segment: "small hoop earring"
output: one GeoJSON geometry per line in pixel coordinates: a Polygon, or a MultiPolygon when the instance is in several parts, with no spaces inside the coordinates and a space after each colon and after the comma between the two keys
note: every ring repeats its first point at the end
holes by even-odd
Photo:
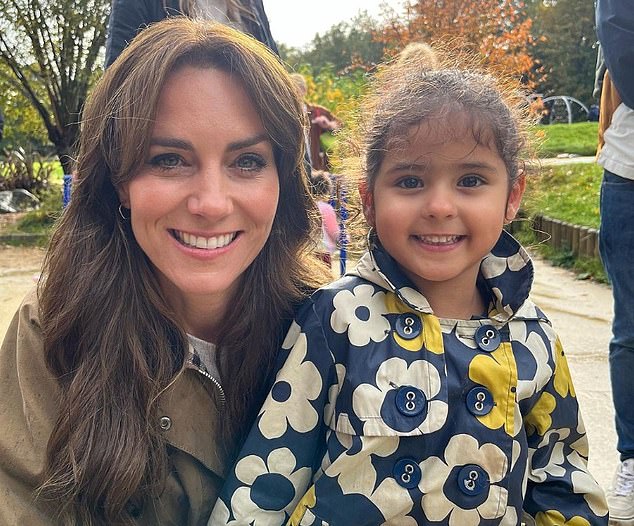
{"type": "Polygon", "coordinates": [[[125,209],[121,203],[118,208],[118,212],[121,218],[125,221],[129,220],[130,216],[129,215],[129,209],[125,209]],[[124,210],[126,210],[128,211],[128,215],[126,216],[124,212],[124,210]]]}

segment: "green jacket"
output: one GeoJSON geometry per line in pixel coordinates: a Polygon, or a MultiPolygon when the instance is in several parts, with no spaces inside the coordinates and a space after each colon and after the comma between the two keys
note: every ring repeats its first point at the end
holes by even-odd
{"type": "MultiPolygon", "coordinates": [[[[0,524],[4,526],[57,526],[55,503],[35,499],[34,490],[42,483],[48,440],[59,413],[60,388],[57,381],[46,367],[36,294],[31,292],[23,302],[10,325],[0,351],[0,475],[0,524]]],[[[167,525],[190,526],[206,524],[225,474],[225,459],[218,454],[218,425],[221,394],[219,389],[192,364],[188,363],[170,387],[159,399],[160,417],[156,425],[163,429],[168,447],[171,468],[160,497],[149,505],[137,520],[138,525],[167,525]]]]}

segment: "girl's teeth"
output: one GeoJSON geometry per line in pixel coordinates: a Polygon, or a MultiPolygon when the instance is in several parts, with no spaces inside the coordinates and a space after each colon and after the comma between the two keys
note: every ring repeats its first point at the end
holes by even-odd
{"type": "Polygon", "coordinates": [[[448,244],[455,243],[459,238],[459,236],[420,236],[420,239],[424,242],[431,244],[448,244]]]}

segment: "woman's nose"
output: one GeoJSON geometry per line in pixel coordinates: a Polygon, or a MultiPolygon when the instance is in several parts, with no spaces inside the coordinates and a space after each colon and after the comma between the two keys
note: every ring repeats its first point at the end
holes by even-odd
{"type": "Polygon", "coordinates": [[[188,208],[191,214],[216,218],[225,216],[233,210],[233,201],[230,182],[223,174],[221,169],[210,169],[200,173],[193,181],[188,200],[188,208]]]}

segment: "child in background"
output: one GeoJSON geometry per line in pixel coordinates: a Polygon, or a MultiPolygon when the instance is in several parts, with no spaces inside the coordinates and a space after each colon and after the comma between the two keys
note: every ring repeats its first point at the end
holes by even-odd
{"type": "Polygon", "coordinates": [[[330,173],[319,170],[313,170],[311,177],[311,189],[320,213],[321,219],[321,235],[317,254],[320,259],[330,266],[332,261],[332,256],[336,250],[340,232],[336,212],[329,202],[333,192],[333,185],[330,173]]]}
{"type": "Polygon", "coordinates": [[[404,66],[396,62],[381,75],[360,114],[366,117],[360,185],[364,215],[370,226],[369,248],[352,272],[316,292],[298,315],[282,347],[283,365],[215,507],[210,524],[255,525],[403,526],[550,525],[607,525],[605,495],[587,469],[588,443],[562,345],[545,314],[529,300],[534,267],[527,253],[503,228],[517,213],[525,187],[521,156],[525,140],[521,98],[502,88],[490,75],[453,69],[422,70],[409,61],[404,66]]]}

